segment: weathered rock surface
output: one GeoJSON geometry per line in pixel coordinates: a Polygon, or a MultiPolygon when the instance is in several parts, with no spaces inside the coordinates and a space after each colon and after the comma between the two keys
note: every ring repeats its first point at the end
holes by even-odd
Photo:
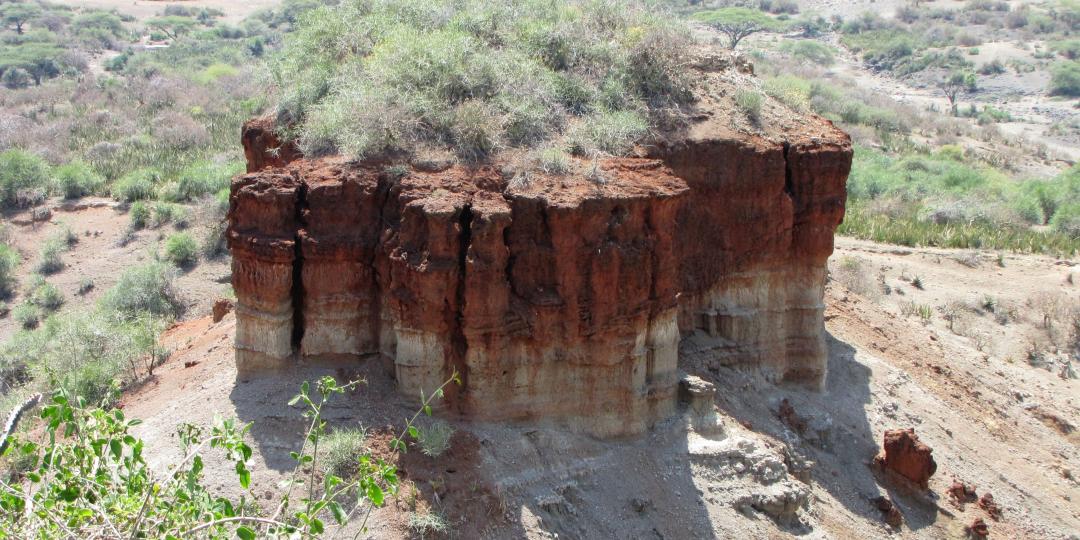
{"type": "Polygon", "coordinates": [[[820,387],[824,381],[823,288],[834,229],[842,218],[851,151],[848,137],[823,120],[811,119],[796,133],[766,137],[721,129],[706,122],[644,157],[600,161],[598,175],[504,177],[495,167],[387,168],[381,163],[351,163],[339,157],[304,159],[271,138],[264,125],[249,122],[243,137],[250,172],[233,180],[229,237],[237,302],[237,364],[242,373],[287,366],[297,358],[351,362],[374,354],[393,359],[399,390],[414,397],[434,389],[456,369],[464,384],[449,395],[448,406],[469,417],[496,420],[552,419],[600,435],[636,434],[675,409],[679,355],[698,361],[757,370],[770,379],[820,387]]]}
{"type": "Polygon", "coordinates": [[[924,489],[928,487],[929,478],[936,472],[937,465],[932,456],[933,450],[927,445],[919,440],[913,429],[907,429],[889,430],[885,432],[882,452],[877,456],[876,460],[886,471],[894,473],[920,487],[924,489]]]}

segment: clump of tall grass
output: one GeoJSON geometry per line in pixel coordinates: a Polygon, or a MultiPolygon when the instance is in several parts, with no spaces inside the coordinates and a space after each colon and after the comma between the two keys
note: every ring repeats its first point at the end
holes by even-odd
{"type": "Polygon", "coordinates": [[[57,168],[54,172],[53,180],[55,185],[55,191],[66,199],[73,199],[98,193],[102,190],[105,183],[104,178],[91,169],[88,165],[80,162],[73,162],[57,168]]]}
{"type": "Polygon", "coordinates": [[[22,260],[17,251],[6,244],[0,243],[0,297],[5,298],[13,292],[16,287],[17,279],[14,272],[22,260]]]}
{"type": "Polygon", "coordinates": [[[14,205],[17,201],[18,195],[22,192],[33,190],[46,191],[51,174],[49,165],[44,159],[32,153],[16,149],[0,152],[0,205],[14,205]]]}
{"type": "Polygon", "coordinates": [[[754,90],[744,89],[738,89],[734,96],[735,104],[739,111],[743,113],[752,123],[756,124],[760,122],[763,99],[762,95],[754,90]]]}

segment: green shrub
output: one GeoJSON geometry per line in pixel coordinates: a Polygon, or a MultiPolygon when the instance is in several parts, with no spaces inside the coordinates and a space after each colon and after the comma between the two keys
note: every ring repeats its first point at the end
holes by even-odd
{"type": "Polygon", "coordinates": [[[149,205],[142,201],[136,201],[129,210],[130,224],[131,229],[141,229],[146,227],[149,223],[151,215],[151,210],[149,205]]]}
{"type": "Polygon", "coordinates": [[[1052,43],[1050,48],[1067,59],[1074,60],[1080,59],[1080,39],[1069,39],[1052,43]]]}
{"type": "Polygon", "coordinates": [[[5,70],[0,78],[0,84],[9,89],[20,89],[30,86],[32,79],[29,73],[24,69],[17,67],[12,67],[5,70]]]}
{"type": "Polygon", "coordinates": [[[197,260],[197,256],[198,248],[195,240],[189,233],[178,233],[170,236],[166,241],[164,250],[165,259],[175,265],[181,267],[185,267],[193,265],[197,260]]]}
{"type": "Polygon", "coordinates": [[[443,454],[450,446],[451,439],[455,430],[447,422],[440,420],[433,420],[429,425],[418,428],[417,440],[422,452],[427,456],[432,457],[437,457],[443,454]]]}
{"type": "Polygon", "coordinates": [[[103,178],[86,165],[80,162],[73,162],[57,168],[54,173],[54,180],[57,192],[66,198],[72,199],[95,194],[101,191],[105,182],[103,178]]]}
{"type": "Polygon", "coordinates": [[[44,275],[49,275],[58,272],[64,268],[64,264],[62,258],[62,253],[66,251],[69,247],[67,243],[58,238],[52,238],[45,241],[39,253],[38,262],[34,271],[44,275]]]}
{"type": "Polygon", "coordinates": [[[152,205],[152,213],[151,226],[156,228],[169,223],[173,223],[179,230],[190,226],[191,216],[191,212],[185,207],[177,204],[164,202],[157,202],[152,205]]]}
{"type": "Polygon", "coordinates": [[[326,435],[324,443],[325,450],[320,449],[322,455],[321,459],[323,470],[327,473],[343,478],[349,478],[355,473],[359,465],[359,457],[364,454],[367,433],[365,429],[361,428],[344,428],[336,429],[326,435]]]}
{"type": "Polygon", "coordinates": [[[572,154],[579,155],[593,155],[600,153],[615,155],[625,155],[631,151],[635,142],[643,136],[648,128],[646,120],[636,113],[631,111],[604,112],[593,113],[582,118],[568,133],[567,140],[572,154]]]}
{"type": "Polygon", "coordinates": [[[131,202],[150,199],[154,196],[156,183],[160,181],[162,175],[159,171],[152,169],[140,169],[131,172],[123,176],[114,183],[112,187],[112,196],[117,199],[124,202],[131,202]]]}
{"type": "Polygon", "coordinates": [[[688,62],[689,31],[671,18],[655,14],[636,3],[585,2],[568,9],[563,4],[515,0],[494,3],[477,0],[438,0],[421,3],[377,2],[365,9],[322,7],[308,12],[272,64],[275,81],[282,90],[276,109],[280,127],[296,126],[292,131],[308,154],[339,152],[356,158],[408,155],[423,147],[452,150],[465,160],[482,160],[506,147],[560,146],[563,138],[588,150],[623,152],[647,134],[646,110],[687,102],[691,98],[688,62]],[[576,120],[586,113],[607,124],[594,129],[576,120]]]}
{"type": "Polygon", "coordinates": [[[996,75],[1006,73],[1006,66],[998,59],[995,59],[980,66],[977,71],[981,75],[996,75]]]}
{"type": "Polygon", "coordinates": [[[36,189],[44,191],[48,189],[50,174],[49,166],[42,158],[22,150],[13,149],[0,153],[0,203],[10,206],[16,203],[17,196],[21,191],[36,189]]]}
{"type": "Polygon", "coordinates": [[[557,148],[547,148],[541,150],[536,153],[537,168],[542,171],[551,174],[560,175],[569,172],[572,166],[571,158],[564,150],[557,148]]]}
{"type": "Polygon", "coordinates": [[[216,63],[206,67],[203,71],[196,75],[195,80],[201,84],[208,85],[215,83],[219,78],[236,76],[239,72],[234,66],[222,63],[216,63]]]}
{"type": "Polygon", "coordinates": [[[240,162],[231,162],[223,164],[217,164],[209,162],[200,162],[183,170],[178,176],[177,197],[177,202],[192,201],[206,195],[213,194],[229,187],[232,176],[244,172],[244,164],[240,162]]]}
{"type": "Polygon", "coordinates": [[[1050,95],[1057,95],[1075,97],[1080,95],[1080,61],[1069,61],[1056,63],[1051,69],[1051,78],[1049,86],[1049,91],[1050,95]]]}
{"type": "Polygon", "coordinates": [[[823,66],[832,66],[835,62],[835,56],[834,51],[831,47],[816,40],[808,40],[786,40],[781,43],[780,47],[780,51],[794,58],[811,62],[823,66]]]}
{"type": "Polygon", "coordinates": [[[6,298],[15,290],[17,281],[15,271],[21,260],[21,258],[16,250],[5,244],[0,244],[0,297],[6,298]]]}
{"type": "Polygon", "coordinates": [[[23,329],[31,329],[37,327],[40,321],[40,315],[37,307],[28,301],[21,303],[12,310],[11,315],[14,321],[23,329]]]}
{"type": "Polygon", "coordinates": [[[753,90],[739,89],[734,96],[735,104],[739,111],[743,113],[750,121],[756,124],[761,120],[761,109],[763,101],[762,95],[753,90]]]}
{"type": "Polygon", "coordinates": [[[102,300],[102,308],[117,314],[122,318],[129,319],[137,317],[144,313],[148,313],[161,317],[174,317],[180,313],[182,306],[173,286],[174,273],[166,264],[154,262],[126,270],[121,276],[116,285],[106,293],[102,300]]]}
{"type": "Polygon", "coordinates": [[[790,75],[781,75],[766,79],[763,85],[763,89],[766,94],[784,103],[793,109],[799,111],[803,111],[809,108],[811,94],[814,86],[805,79],[790,75]]]}
{"type": "Polygon", "coordinates": [[[1065,205],[1058,209],[1050,220],[1050,223],[1056,231],[1076,239],[1080,240],[1080,203],[1073,202],[1065,205]]]}
{"type": "Polygon", "coordinates": [[[54,284],[48,283],[42,280],[33,290],[29,299],[36,305],[45,311],[54,311],[60,308],[65,301],[63,293],[54,284]]]}

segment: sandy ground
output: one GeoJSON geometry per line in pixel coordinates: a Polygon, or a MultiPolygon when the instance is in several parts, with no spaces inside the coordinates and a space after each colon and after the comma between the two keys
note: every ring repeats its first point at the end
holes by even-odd
{"type": "MultiPolygon", "coordinates": [[[[177,230],[171,225],[138,231],[133,240],[122,247],[119,242],[131,221],[125,209],[108,199],[88,198],[70,205],[58,200],[49,201],[53,211],[50,221],[30,223],[28,211],[6,213],[2,218],[12,245],[21,253],[22,261],[16,272],[20,285],[17,294],[5,300],[12,307],[23,301],[30,278],[38,261],[42,243],[69,227],[77,236],[79,241],[61,256],[65,266],[61,271],[46,277],[48,282],[56,285],[64,293],[65,303],[61,311],[92,304],[114,285],[125,269],[152,261],[166,237],[177,230]],[[93,282],[93,289],[83,295],[77,293],[84,279],[93,282]]],[[[231,291],[229,257],[222,256],[212,260],[202,260],[193,268],[176,272],[176,290],[186,306],[185,318],[206,315],[215,300],[231,291]]],[[[8,316],[0,319],[0,342],[5,340],[17,331],[17,324],[8,316]]],[[[197,220],[195,226],[188,231],[199,241],[206,223],[197,220]]]]}
{"type": "Polygon", "coordinates": [[[226,15],[221,19],[234,25],[240,22],[247,16],[261,9],[278,5],[281,0],[172,0],[168,1],[154,0],[71,0],[71,4],[87,7],[110,10],[115,9],[122,13],[130,15],[142,20],[161,15],[166,5],[175,4],[193,8],[212,8],[222,10],[226,15]]]}
{"type": "MultiPolygon", "coordinates": [[[[999,350],[980,352],[971,338],[951,333],[936,316],[929,323],[898,313],[899,297],[933,304],[990,291],[1009,301],[1022,302],[1027,295],[1047,290],[1075,303],[1080,287],[1063,281],[1067,272],[1077,272],[1076,262],[1022,255],[1006,255],[1003,269],[989,253],[975,269],[954,261],[972,256],[966,251],[900,249],[840,238],[834,264],[844,257],[861,257],[895,287],[893,294],[856,294],[835,281],[827,288],[826,328],[829,346],[828,389],[820,393],[775,386],[749,374],[714,365],[681,365],[682,369],[716,383],[717,418],[675,417],[642,437],[608,442],[578,436],[549,425],[481,425],[458,422],[452,453],[436,461],[413,453],[401,466],[409,487],[373,516],[369,538],[411,537],[407,516],[427,508],[444,514],[458,537],[505,538],[884,538],[963,538],[965,527],[978,517],[990,524],[992,538],[1073,538],[1080,529],[1080,381],[1020,361],[1004,342],[1043,332],[1027,314],[1006,325],[1007,338],[994,341],[999,350]],[[939,468],[925,494],[898,486],[869,466],[886,429],[913,427],[933,449],[939,468]],[[974,504],[953,504],[945,492],[955,479],[975,485],[979,495],[990,491],[1005,511],[997,522],[974,504]],[[871,500],[881,494],[890,497],[905,516],[901,530],[889,529],[871,500]],[[789,399],[799,423],[779,419],[780,400],[789,399]],[[919,273],[926,289],[916,293],[899,275],[919,273]],[[794,501],[797,512],[776,511],[776,501],[794,501]]],[[[176,352],[152,381],[124,398],[126,413],[147,420],[138,431],[150,444],[155,465],[162,468],[176,458],[174,431],[179,421],[207,424],[218,414],[253,423],[255,485],[272,486],[292,470],[288,451],[298,448],[303,428],[299,410],[284,405],[301,381],[329,373],[342,378],[366,376],[368,385],[329,408],[331,426],[363,424],[371,429],[374,450],[413,408],[395,394],[387,365],[374,359],[331,367],[303,366],[276,377],[236,378],[230,342],[235,323],[231,315],[218,324],[202,318],[171,329],[163,339],[176,352]]],[[[224,471],[206,476],[215,488],[239,495],[233,474],[224,471]]],[[[261,486],[255,494],[266,500],[274,494],[261,486]]]]}

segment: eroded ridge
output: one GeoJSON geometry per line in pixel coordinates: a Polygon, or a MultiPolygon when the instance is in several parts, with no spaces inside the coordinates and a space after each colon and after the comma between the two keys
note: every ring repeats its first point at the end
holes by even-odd
{"type": "Polygon", "coordinates": [[[639,433],[674,410],[679,358],[707,365],[730,365],[758,371],[770,379],[821,387],[826,374],[822,291],[833,232],[842,218],[851,151],[848,138],[824,120],[786,140],[733,133],[694,134],[655,149],[650,157],[609,159],[589,173],[555,176],[536,173],[508,179],[494,167],[389,168],[380,163],[352,163],[338,157],[309,159],[290,153],[291,162],[262,159],[272,151],[257,145],[268,138],[244,135],[250,172],[233,180],[229,237],[237,302],[236,363],[243,374],[279,368],[307,358],[348,364],[370,356],[392,360],[400,392],[413,396],[433,389],[456,368],[465,382],[447,401],[460,415],[487,420],[552,420],[602,436],[639,433]]]}

